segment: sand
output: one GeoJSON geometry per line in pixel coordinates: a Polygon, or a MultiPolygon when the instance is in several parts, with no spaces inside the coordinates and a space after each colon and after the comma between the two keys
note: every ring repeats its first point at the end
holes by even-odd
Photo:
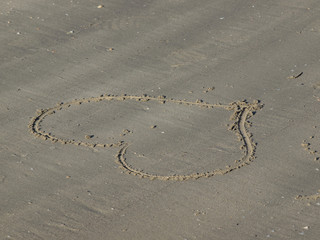
{"type": "Polygon", "coordinates": [[[250,1],[179,1],[84,1],[61,1],[13,0],[0,2],[0,120],[0,239],[288,239],[318,239],[320,232],[320,110],[320,90],[319,69],[320,55],[319,0],[250,1]]]}
{"type": "MultiPolygon", "coordinates": [[[[36,136],[44,140],[49,140],[55,143],[70,144],[94,148],[97,147],[121,147],[116,157],[120,166],[120,168],[126,171],[126,173],[138,176],[142,178],[165,180],[181,180],[198,179],[202,177],[211,177],[215,175],[223,175],[247,165],[255,158],[255,143],[252,142],[252,135],[247,132],[247,126],[251,124],[248,120],[256,111],[261,109],[264,106],[256,100],[251,104],[244,102],[234,102],[228,105],[214,104],[204,103],[203,100],[198,100],[194,102],[183,100],[168,99],[164,96],[152,97],[147,95],[139,96],[121,95],[123,96],[112,95],[108,95],[100,95],[100,97],[93,97],[79,100],[75,100],[65,103],[59,103],[54,107],[43,110],[43,109],[37,111],[38,115],[32,119],[29,125],[30,132],[36,136]],[[223,108],[227,110],[233,110],[233,115],[229,118],[235,122],[229,127],[229,130],[234,131],[239,141],[243,142],[239,149],[245,149],[243,157],[235,162],[232,166],[228,165],[224,170],[220,169],[214,170],[206,169],[207,171],[203,173],[194,173],[186,175],[160,175],[145,173],[141,170],[136,169],[128,164],[126,160],[125,155],[130,143],[127,143],[123,140],[116,143],[111,143],[107,144],[103,143],[92,143],[79,140],[70,139],[66,139],[54,136],[52,133],[48,133],[42,129],[41,123],[45,120],[46,117],[73,105],[80,105],[86,103],[105,101],[114,101],[112,100],[120,101],[133,100],[141,102],[156,101],[163,104],[168,103],[166,102],[190,106],[196,106],[209,109],[216,108],[223,108]]],[[[124,136],[132,131],[125,129],[120,136],[124,136]]],[[[85,135],[86,140],[94,137],[94,135],[85,135]]],[[[155,128],[154,124],[151,128],[155,128]]]]}

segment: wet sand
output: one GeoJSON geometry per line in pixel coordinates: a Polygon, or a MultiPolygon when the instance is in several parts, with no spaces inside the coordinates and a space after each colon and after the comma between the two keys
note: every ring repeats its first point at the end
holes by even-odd
{"type": "Polygon", "coordinates": [[[319,73],[320,51],[319,2],[315,0],[253,1],[99,1],[61,1],[14,0],[0,3],[0,215],[0,239],[282,239],[318,239],[320,232],[320,117],[320,86],[319,73]]]}

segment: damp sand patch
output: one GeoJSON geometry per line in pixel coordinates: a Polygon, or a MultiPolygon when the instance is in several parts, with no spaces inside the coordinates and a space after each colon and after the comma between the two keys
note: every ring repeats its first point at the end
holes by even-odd
{"type": "MultiPolygon", "coordinates": [[[[254,113],[262,108],[262,104],[257,101],[250,103],[243,101],[233,102],[227,105],[206,103],[201,100],[194,101],[180,100],[165,97],[165,96],[154,97],[146,95],[140,96],[124,95],[120,96],[114,95],[100,95],[99,97],[95,97],[79,99],[64,103],[62,102],[51,108],[38,110],[36,115],[31,121],[29,125],[30,132],[41,139],[57,143],[79,146],[79,147],[102,148],[115,147],[120,148],[116,156],[116,160],[123,172],[145,178],[163,180],[180,180],[197,179],[203,177],[211,177],[217,175],[223,175],[245,166],[251,163],[255,157],[255,151],[256,145],[252,140],[252,136],[248,131],[251,124],[249,120],[254,114],[254,113]],[[203,172],[193,172],[186,174],[157,174],[148,172],[144,169],[139,169],[128,163],[127,154],[134,140],[134,130],[126,129],[119,135],[123,139],[106,142],[102,142],[95,138],[95,134],[89,133],[82,137],[74,137],[75,131],[69,133],[69,137],[62,137],[56,134],[53,129],[48,130],[44,126],[47,120],[50,115],[59,114],[59,112],[70,108],[73,106],[79,106],[84,107],[94,103],[98,103],[103,101],[124,102],[128,102],[132,101],[140,103],[144,103],[153,102],[161,104],[175,104],[186,107],[188,106],[195,107],[199,107],[205,111],[211,111],[215,108],[231,111],[230,123],[228,129],[235,134],[240,142],[240,148],[244,154],[225,168],[214,169],[214,167],[210,168],[203,172]],[[126,135],[131,135],[131,141],[126,139],[126,135]]],[[[152,131],[159,128],[154,124],[152,129],[149,124],[148,129],[152,131]]]]}

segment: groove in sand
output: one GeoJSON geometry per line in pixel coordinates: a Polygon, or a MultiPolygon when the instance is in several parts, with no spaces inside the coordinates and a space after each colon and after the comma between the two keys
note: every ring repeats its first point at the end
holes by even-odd
{"type": "Polygon", "coordinates": [[[256,100],[252,103],[241,101],[234,102],[227,105],[205,103],[201,99],[194,102],[183,100],[169,99],[165,96],[153,97],[146,95],[141,96],[125,95],[120,96],[114,95],[101,95],[98,97],[84,98],[80,100],[75,100],[65,103],[59,103],[54,107],[46,109],[38,110],[37,115],[31,121],[29,125],[30,132],[36,136],[44,140],[49,140],[63,144],[70,144],[87,147],[120,147],[118,154],[116,156],[117,162],[126,173],[138,176],[142,178],[165,180],[181,180],[196,179],[204,177],[210,177],[216,175],[224,175],[234,170],[250,164],[255,157],[256,144],[252,142],[252,136],[247,129],[250,125],[248,120],[256,111],[261,109],[263,105],[256,100]],[[129,143],[122,141],[107,144],[101,143],[96,143],[96,144],[79,140],[69,139],[64,139],[45,132],[41,128],[41,123],[49,115],[54,114],[58,111],[74,105],[86,103],[104,101],[102,100],[110,101],[112,100],[117,101],[134,100],[142,102],[153,101],[157,101],[163,104],[168,102],[193,106],[197,106],[208,109],[217,108],[221,108],[234,112],[230,118],[233,122],[229,128],[229,130],[234,132],[242,143],[241,149],[244,149],[244,156],[232,165],[223,170],[219,169],[214,170],[203,173],[194,173],[186,175],[170,175],[166,176],[146,173],[136,169],[128,164],[125,157],[126,152],[129,146],[129,143]]]}
{"type": "MultiPolygon", "coordinates": [[[[320,162],[320,154],[318,150],[313,149],[313,148],[310,142],[308,142],[305,138],[302,143],[301,145],[303,149],[309,153],[309,154],[313,156],[315,162],[320,162]]],[[[308,200],[315,201],[319,199],[320,199],[320,190],[319,188],[318,193],[310,195],[299,195],[295,198],[298,200],[308,200]]],[[[308,138],[312,139],[316,136],[311,136],[308,138]]]]}

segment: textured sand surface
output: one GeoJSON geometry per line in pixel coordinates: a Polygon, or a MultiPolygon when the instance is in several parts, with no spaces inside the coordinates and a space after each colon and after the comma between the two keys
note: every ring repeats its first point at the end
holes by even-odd
{"type": "Polygon", "coordinates": [[[0,239],[251,239],[318,239],[320,234],[320,100],[320,2],[316,0],[243,0],[165,0],[161,1],[89,0],[7,0],[0,3],[0,239]]]}

